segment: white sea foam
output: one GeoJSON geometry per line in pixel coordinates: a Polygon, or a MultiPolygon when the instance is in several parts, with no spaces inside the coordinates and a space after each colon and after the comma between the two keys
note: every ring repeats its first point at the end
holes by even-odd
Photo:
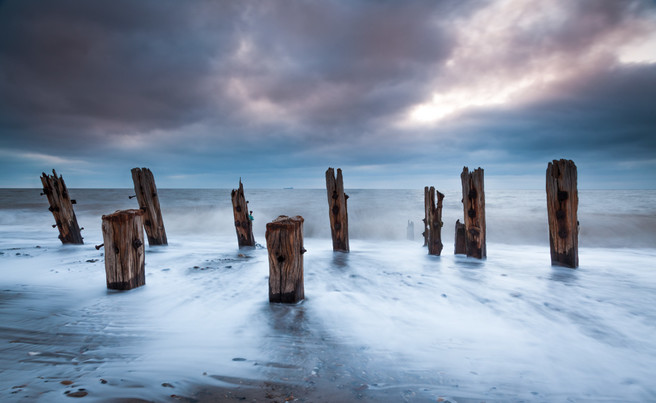
{"type": "Polygon", "coordinates": [[[456,192],[448,192],[445,207],[445,248],[442,257],[428,256],[420,241],[423,194],[419,191],[350,191],[351,254],[333,253],[328,235],[326,192],[295,190],[245,190],[255,217],[255,240],[264,245],[264,223],[280,214],[305,216],[305,302],[295,305],[269,305],[267,291],[268,264],[265,248],[238,250],[228,191],[160,190],[170,246],[146,248],[146,286],[126,292],[106,291],[103,257],[92,245],[101,243],[99,215],[135,205],[128,190],[71,190],[87,244],[80,246],[60,246],[46,202],[24,191],[4,191],[0,203],[0,396],[3,401],[71,401],[64,393],[85,389],[89,401],[123,397],[162,401],[172,394],[184,395],[194,385],[236,386],[239,378],[349,390],[354,399],[375,392],[389,395],[389,401],[435,401],[439,398],[464,401],[655,401],[656,323],[656,247],[642,243],[653,239],[654,193],[581,192],[581,267],[575,270],[550,266],[542,192],[487,194],[489,237],[487,260],[481,261],[452,255],[451,223],[462,214],[456,192]],[[408,218],[415,220],[415,241],[404,240],[408,218]],[[60,385],[60,380],[73,380],[73,386],[60,385]],[[610,245],[634,247],[608,249],[610,245]]]}

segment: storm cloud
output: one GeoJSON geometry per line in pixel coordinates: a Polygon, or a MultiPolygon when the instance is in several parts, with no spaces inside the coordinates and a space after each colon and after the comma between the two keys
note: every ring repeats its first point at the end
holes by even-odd
{"type": "Polygon", "coordinates": [[[378,2],[308,1],[289,2],[221,1],[2,1],[0,5],[0,186],[37,186],[40,171],[55,168],[66,176],[69,187],[130,187],[129,168],[147,165],[156,173],[159,187],[231,187],[241,175],[251,187],[290,186],[320,187],[326,166],[343,166],[349,187],[415,187],[429,184],[453,186],[463,165],[484,167],[493,187],[541,187],[546,163],[556,157],[576,160],[582,184],[591,187],[656,187],[656,112],[656,7],[651,0],[538,1],[526,0],[378,2]]]}

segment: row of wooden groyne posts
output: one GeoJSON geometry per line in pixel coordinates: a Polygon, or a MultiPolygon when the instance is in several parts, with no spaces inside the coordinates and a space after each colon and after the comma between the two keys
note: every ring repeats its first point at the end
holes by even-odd
{"type": "MultiPolygon", "coordinates": [[[[152,172],[146,168],[135,168],[131,170],[135,191],[139,209],[120,210],[102,217],[103,243],[95,248],[104,247],[105,267],[108,289],[128,290],[145,284],[145,263],[144,228],[150,245],[168,245],[157,190],[152,172]]],[[[573,161],[561,159],[549,162],[546,173],[546,185],[551,264],[574,268],[578,267],[577,170],[573,161]]],[[[266,239],[269,261],[269,302],[296,302],[304,299],[303,260],[303,217],[280,216],[266,225],[266,239]]],[[[486,258],[486,241],[484,171],[480,167],[472,172],[465,166],[461,174],[464,220],[455,224],[455,253],[481,259],[486,258]]],[[[63,179],[53,170],[53,175],[42,174],[43,194],[47,196],[59,233],[59,239],[65,244],[84,244],[73,208],[76,201],[71,199],[63,179]]],[[[337,252],[349,252],[347,201],[349,196],[345,194],[341,169],[328,168],[326,172],[326,184],[333,249],[337,252]]],[[[432,187],[425,187],[424,245],[430,255],[440,255],[443,249],[441,238],[443,194],[432,187]]],[[[256,246],[252,228],[252,219],[241,180],[238,189],[232,190],[231,194],[237,239],[240,248],[256,246]]]]}

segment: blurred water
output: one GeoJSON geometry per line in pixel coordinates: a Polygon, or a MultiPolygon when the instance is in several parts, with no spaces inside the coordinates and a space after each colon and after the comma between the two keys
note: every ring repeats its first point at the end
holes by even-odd
{"type": "MultiPolygon", "coordinates": [[[[656,190],[580,190],[579,195],[580,246],[593,247],[656,247],[656,190]]],[[[346,190],[350,196],[348,203],[350,238],[366,240],[405,240],[408,220],[414,221],[415,239],[420,239],[423,231],[423,190],[354,190],[346,190]]],[[[179,238],[194,234],[219,235],[232,235],[234,231],[229,189],[159,189],[159,194],[167,233],[179,238]]],[[[486,191],[486,212],[488,241],[511,244],[548,245],[545,192],[536,190],[512,191],[486,191]]],[[[325,189],[251,189],[246,188],[246,195],[255,217],[254,228],[256,239],[263,239],[266,223],[281,215],[300,215],[305,218],[304,231],[306,237],[330,238],[325,189]]],[[[49,230],[45,224],[53,221],[45,196],[40,196],[37,189],[0,190],[0,225],[22,232],[49,230]]],[[[71,197],[78,201],[75,209],[80,225],[86,228],[86,235],[96,238],[100,235],[100,216],[121,209],[137,207],[136,199],[128,199],[134,192],[130,189],[70,189],[71,197]]],[[[443,214],[444,228],[442,235],[446,246],[453,243],[455,221],[463,216],[460,191],[441,191],[445,194],[443,214]]],[[[57,230],[52,228],[51,232],[56,238],[57,230]]]]}
{"type": "Polygon", "coordinates": [[[446,192],[444,257],[428,256],[421,244],[423,191],[350,190],[351,254],[332,253],[324,190],[245,190],[255,217],[255,238],[264,245],[264,224],[280,214],[305,216],[305,301],[295,305],[268,304],[268,262],[265,248],[238,250],[228,190],[159,190],[170,246],[146,248],[146,286],[126,292],[106,291],[103,257],[92,245],[101,243],[100,215],[137,205],[129,190],[70,190],[87,244],[80,246],[61,246],[45,199],[35,190],[0,190],[0,401],[70,401],[66,393],[87,392],[86,402],[123,398],[168,401],[171,395],[192,397],[199,385],[258,391],[262,385],[287,385],[301,401],[518,401],[656,401],[656,340],[656,292],[654,227],[655,191],[580,191],[581,267],[575,270],[550,266],[543,192],[487,192],[488,258],[483,261],[453,255],[451,226],[462,214],[458,192],[446,192]],[[415,221],[415,242],[405,240],[407,220],[415,221]]]}

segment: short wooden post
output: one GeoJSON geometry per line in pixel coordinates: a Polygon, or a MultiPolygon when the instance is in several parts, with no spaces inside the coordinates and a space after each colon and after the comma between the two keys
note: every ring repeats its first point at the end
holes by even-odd
{"type": "Polygon", "coordinates": [[[426,220],[429,224],[427,229],[428,237],[427,235],[428,254],[435,255],[440,255],[443,248],[443,245],[441,241],[441,229],[443,225],[442,220],[442,208],[444,195],[431,186],[430,189],[426,188],[428,195],[426,208],[427,216],[426,220]],[[435,200],[436,194],[437,196],[437,200],[435,200]]]}
{"type": "Polygon", "coordinates": [[[455,243],[454,254],[466,254],[466,245],[465,228],[465,224],[457,220],[455,227],[455,243]]]}
{"type": "Polygon", "coordinates": [[[141,210],[134,209],[118,211],[112,214],[102,216],[102,229],[104,244],[104,251],[107,288],[119,290],[127,290],[141,286],[145,284],[145,254],[143,228],[143,217],[145,213],[141,210]]]}
{"type": "Polygon", "coordinates": [[[578,220],[577,216],[578,204],[577,177],[577,168],[573,161],[563,159],[549,163],[546,172],[546,187],[551,261],[552,265],[560,265],[573,268],[578,267],[578,220]]]}
{"type": "Polygon", "coordinates": [[[83,240],[77,220],[72,205],[77,203],[71,199],[64,181],[60,174],[59,178],[53,168],[53,175],[49,175],[42,173],[41,179],[43,186],[43,193],[40,195],[46,195],[50,205],[49,209],[52,213],[54,217],[56,225],[60,233],[59,238],[63,244],[83,244],[83,240]]]}
{"type": "Polygon", "coordinates": [[[304,298],[303,258],[305,251],[303,245],[303,225],[304,219],[300,216],[292,217],[280,216],[266,225],[266,238],[269,261],[269,302],[296,303],[304,298]]]}
{"type": "Polygon", "coordinates": [[[144,211],[144,226],[148,239],[149,245],[167,245],[168,243],[161,212],[157,190],[152,172],[147,168],[133,168],[131,171],[138,203],[141,210],[144,211]]]}
{"type": "Polygon", "coordinates": [[[231,196],[233,208],[234,221],[238,240],[238,244],[240,248],[246,246],[255,246],[255,241],[252,229],[252,215],[249,213],[248,206],[244,193],[243,185],[240,178],[238,190],[232,189],[231,196]]]}
{"type": "Polygon", "coordinates": [[[486,234],[485,211],[484,180],[484,170],[479,168],[470,173],[467,167],[464,167],[461,175],[464,215],[466,252],[467,256],[473,257],[481,259],[486,257],[486,234]]]}
{"type": "Polygon", "coordinates": [[[335,176],[333,168],[329,168],[326,172],[326,182],[328,202],[330,211],[329,213],[331,230],[334,251],[349,252],[348,218],[347,209],[347,200],[349,196],[344,193],[343,179],[341,169],[337,169],[337,175],[335,176]]]}

